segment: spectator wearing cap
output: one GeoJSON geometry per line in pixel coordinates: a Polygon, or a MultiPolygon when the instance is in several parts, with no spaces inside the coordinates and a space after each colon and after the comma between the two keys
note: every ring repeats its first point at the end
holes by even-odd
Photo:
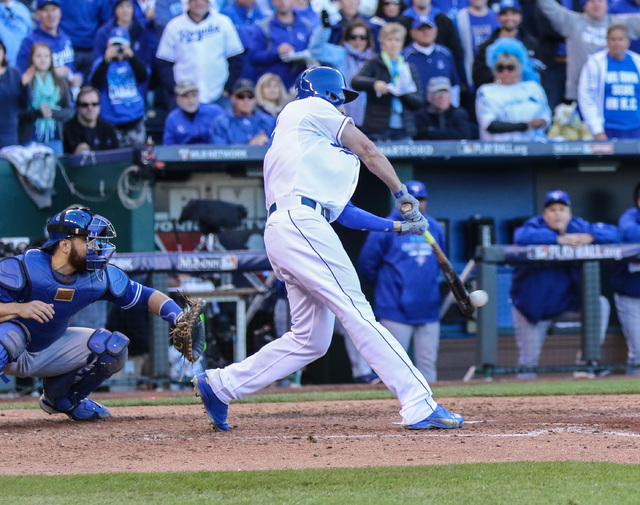
{"type": "Polygon", "coordinates": [[[163,63],[157,67],[164,87],[172,92],[177,81],[191,80],[198,86],[201,102],[206,103],[218,102],[222,106],[228,104],[228,98],[224,93],[228,94],[241,72],[244,47],[232,22],[228,17],[210,9],[208,0],[188,0],[187,12],[171,20],[167,25],[160,40],[156,55],[163,63]]]}
{"type": "Polygon", "coordinates": [[[554,0],[538,0],[538,7],[549,20],[554,29],[566,39],[567,65],[567,72],[565,88],[565,99],[573,101],[578,100],[578,85],[581,71],[589,55],[596,53],[606,47],[607,31],[608,26],[614,23],[625,25],[628,30],[627,34],[630,39],[640,38],[640,14],[620,14],[612,15],[608,14],[608,5],[607,0],[586,0],[583,5],[584,13],[574,12],[559,4],[554,0]]]}
{"type": "Polygon", "coordinates": [[[256,110],[256,102],[253,82],[241,79],[234,85],[231,97],[232,112],[226,111],[215,119],[212,126],[212,143],[226,145],[238,144],[251,145],[263,145],[267,144],[275,126],[275,118],[269,114],[256,110]]]}
{"type": "Polygon", "coordinates": [[[56,0],[38,0],[35,17],[39,25],[23,40],[18,53],[16,64],[23,73],[27,70],[29,57],[33,44],[37,42],[45,43],[51,48],[54,68],[56,75],[68,82],[71,87],[79,87],[83,81],[82,75],[76,72],[74,60],[74,50],[70,37],[60,28],[61,14],[60,3],[56,0]]]}
{"type": "Polygon", "coordinates": [[[551,122],[551,111],[548,105],[546,96],[538,81],[539,77],[531,67],[525,46],[519,41],[511,38],[499,38],[487,49],[487,62],[494,71],[495,79],[493,83],[483,85],[478,89],[476,99],[476,111],[480,132],[480,139],[496,141],[519,141],[546,140],[544,133],[551,122]]]}
{"type": "Polygon", "coordinates": [[[225,112],[223,108],[215,104],[201,104],[199,100],[199,93],[196,84],[192,81],[180,81],[175,87],[175,96],[178,107],[169,113],[166,119],[163,137],[163,145],[206,144],[212,143],[212,124],[217,117],[225,112]]]}
{"type": "Polygon", "coordinates": [[[472,73],[472,68],[479,46],[490,37],[494,30],[499,27],[499,23],[498,18],[495,12],[487,6],[489,0],[470,0],[470,6],[461,9],[456,13],[455,22],[460,38],[462,46],[464,67],[465,71],[462,78],[470,88],[473,88],[472,73]]]}
{"type": "Polygon", "coordinates": [[[112,17],[112,8],[109,0],[93,0],[89,1],[67,0],[58,0],[62,15],[60,23],[62,28],[68,35],[73,43],[75,67],[86,79],[94,61],[93,53],[95,36],[99,28],[112,17]]]}
{"type": "Polygon", "coordinates": [[[120,147],[129,147],[146,143],[146,132],[144,123],[145,105],[144,92],[149,74],[149,70],[134,54],[130,46],[129,32],[118,25],[111,30],[104,55],[95,61],[91,70],[90,81],[93,87],[100,90],[102,109],[102,116],[115,127],[120,147]]]}
{"type": "Polygon", "coordinates": [[[0,148],[18,144],[18,137],[19,117],[20,113],[27,109],[30,102],[30,91],[28,86],[23,82],[21,72],[15,67],[10,65],[6,57],[4,43],[0,38],[0,117],[2,117],[2,121],[0,121],[0,148]]]}
{"type": "Polygon", "coordinates": [[[301,16],[293,7],[293,0],[273,0],[275,11],[273,15],[261,20],[258,24],[259,29],[250,48],[249,57],[259,75],[270,72],[279,76],[287,89],[291,89],[297,77],[308,66],[303,52],[308,49],[310,38],[314,27],[309,21],[301,16]]]}
{"type": "Polygon", "coordinates": [[[608,28],[607,41],[608,48],[589,57],[582,71],[579,83],[579,97],[578,104],[585,124],[589,129],[595,140],[620,139],[640,139],[640,107],[637,100],[640,95],[640,55],[629,50],[630,41],[627,35],[626,25],[613,24],[608,28]]]}
{"type": "Polygon", "coordinates": [[[27,7],[19,1],[15,0],[0,0],[0,40],[2,40],[6,48],[6,59],[12,66],[16,65],[18,51],[24,38],[32,33],[32,20],[31,13],[27,7]]]}
{"type": "Polygon", "coordinates": [[[482,85],[493,82],[494,78],[492,70],[488,65],[486,59],[487,48],[498,39],[504,37],[517,39],[522,42],[525,47],[530,58],[538,58],[538,42],[533,36],[523,29],[522,24],[522,9],[518,0],[502,0],[499,5],[498,20],[501,26],[494,30],[490,37],[479,46],[473,65],[472,75],[473,77],[473,83],[476,89],[482,85]]]}
{"type": "Polygon", "coordinates": [[[412,44],[403,50],[402,55],[407,62],[415,66],[418,72],[422,86],[420,90],[423,97],[427,92],[427,84],[432,77],[447,77],[452,85],[451,95],[454,106],[460,106],[460,80],[452,54],[447,48],[435,42],[437,38],[438,29],[431,16],[423,15],[413,21],[411,33],[412,44]]]}
{"type": "Polygon", "coordinates": [[[416,112],[416,119],[417,131],[416,140],[460,140],[477,138],[474,132],[474,125],[470,120],[468,114],[464,109],[453,107],[451,103],[451,81],[446,77],[433,77],[428,81],[427,103],[416,112]]]}
{"type": "Polygon", "coordinates": [[[379,55],[375,55],[364,64],[353,78],[351,83],[354,90],[365,91],[367,99],[362,131],[372,140],[409,141],[416,135],[415,119],[413,112],[423,106],[425,94],[420,92],[421,87],[419,73],[415,66],[405,60],[401,54],[402,45],[405,35],[405,28],[398,23],[387,23],[380,31],[380,39],[381,51],[379,55]]]}
{"type": "MultiPolygon", "coordinates": [[[[544,268],[521,266],[515,266],[511,290],[513,305],[512,311],[519,354],[518,367],[534,367],[538,365],[541,349],[548,330],[554,321],[580,321],[580,268],[575,265],[544,268]]],[[[545,195],[543,214],[529,219],[514,232],[514,244],[525,246],[558,244],[575,248],[587,244],[603,244],[620,242],[621,234],[617,226],[601,223],[590,223],[581,218],[572,216],[571,203],[566,191],[554,190],[545,195]]],[[[600,314],[601,318],[600,343],[604,341],[610,313],[610,304],[604,296],[600,296],[600,314]]],[[[519,378],[535,378],[535,373],[519,373],[519,378]]]]}
{"type": "Polygon", "coordinates": [[[114,128],[100,116],[100,95],[98,90],[90,86],[85,86],[79,91],[76,101],[76,114],[63,125],[63,152],[69,154],[78,154],[88,152],[109,150],[119,148],[118,139],[114,128]]]}
{"type": "Polygon", "coordinates": [[[93,56],[94,60],[99,58],[104,55],[111,30],[117,26],[124,28],[129,32],[130,45],[136,57],[143,63],[150,68],[154,62],[158,43],[157,37],[152,25],[145,20],[140,21],[134,14],[135,12],[133,0],[118,0],[113,3],[113,17],[103,25],[99,29],[95,37],[93,56]]]}
{"type": "MultiPolygon", "coordinates": [[[[436,362],[438,352],[440,332],[440,311],[441,301],[438,278],[439,272],[439,265],[431,245],[419,237],[379,232],[369,232],[359,258],[359,272],[365,281],[375,286],[375,300],[374,313],[384,327],[388,329],[406,351],[413,340],[414,356],[414,364],[430,384],[437,380],[436,362]]],[[[406,185],[408,192],[418,200],[420,211],[429,223],[429,230],[442,250],[446,251],[444,231],[439,223],[427,213],[427,191],[423,182],[410,180],[406,185]]],[[[402,221],[402,215],[395,208],[387,218],[402,221]]]]}

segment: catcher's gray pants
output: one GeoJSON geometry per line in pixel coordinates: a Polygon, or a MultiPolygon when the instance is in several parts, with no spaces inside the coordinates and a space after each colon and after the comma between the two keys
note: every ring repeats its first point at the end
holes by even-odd
{"type": "MultiPolygon", "coordinates": [[[[534,367],[538,365],[541,351],[545,338],[552,323],[558,321],[580,321],[581,316],[580,312],[565,311],[552,319],[546,320],[542,320],[537,323],[532,323],[513,305],[512,313],[515,330],[515,335],[519,351],[519,358],[518,365],[526,367],[534,367]]],[[[610,314],[610,303],[606,297],[599,296],[601,324],[600,327],[600,344],[604,342],[610,314]]],[[[527,373],[523,374],[518,374],[518,378],[524,379],[537,377],[535,373],[527,373]]]]}
{"type": "Polygon", "coordinates": [[[25,352],[20,355],[17,361],[7,364],[4,369],[5,374],[18,377],[35,377],[42,378],[55,377],[81,368],[86,366],[92,353],[87,346],[88,341],[95,330],[90,328],[71,327],[57,340],[49,347],[37,352],[25,352]]]}

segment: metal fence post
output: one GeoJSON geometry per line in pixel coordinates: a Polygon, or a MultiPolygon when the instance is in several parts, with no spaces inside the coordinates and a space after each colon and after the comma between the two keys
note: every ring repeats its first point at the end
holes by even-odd
{"type": "Polygon", "coordinates": [[[600,277],[600,265],[598,261],[585,261],[582,265],[582,349],[583,359],[588,362],[599,360],[601,354],[600,331],[600,320],[601,316],[599,296],[601,292],[600,277]]]}
{"type": "MultiPolygon", "coordinates": [[[[169,357],[168,351],[169,345],[168,335],[169,333],[169,324],[161,318],[154,315],[150,314],[151,319],[150,350],[150,355],[152,366],[152,378],[168,379],[170,370],[169,357]]],[[[166,293],[168,285],[168,273],[151,273],[151,286],[159,291],[166,293]]]]}

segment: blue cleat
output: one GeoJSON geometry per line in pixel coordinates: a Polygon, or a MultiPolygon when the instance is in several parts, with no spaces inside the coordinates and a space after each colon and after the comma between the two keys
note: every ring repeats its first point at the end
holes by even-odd
{"type": "Polygon", "coordinates": [[[366,375],[354,377],[354,383],[359,384],[372,384],[372,385],[381,383],[382,382],[378,375],[374,372],[372,372],[366,375]]]}
{"type": "Polygon", "coordinates": [[[58,410],[50,400],[43,394],[41,395],[39,404],[41,409],[50,414],[64,413],[71,419],[78,421],[90,421],[105,420],[111,417],[111,413],[108,408],[88,398],[83,399],[76,407],[68,411],[58,410]]]}
{"type": "Polygon", "coordinates": [[[440,405],[438,404],[436,408],[432,414],[420,422],[407,426],[407,428],[416,430],[423,429],[441,428],[445,429],[450,428],[458,428],[462,426],[463,422],[463,417],[458,414],[450,412],[440,405]]]}
{"type": "Polygon", "coordinates": [[[196,396],[201,398],[210,421],[213,425],[216,431],[229,431],[229,427],[226,421],[227,419],[228,405],[222,402],[215,394],[209,384],[208,378],[204,372],[196,375],[192,380],[194,387],[194,391],[196,396]]]}

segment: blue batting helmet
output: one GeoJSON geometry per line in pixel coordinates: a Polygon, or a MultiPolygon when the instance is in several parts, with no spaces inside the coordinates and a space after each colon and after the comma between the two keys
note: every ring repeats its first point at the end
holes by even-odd
{"type": "Polygon", "coordinates": [[[49,249],[61,240],[77,236],[86,238],[88,246],[87,253],[87,271],[101,271],[106,267],[107,263],[115,251],[116,246],[110,242],[110,238],[116,238],[114,226],[105,218],[91,212],[87,207],[70,207],[53,216],[47,223],[48,240],[40,248],[44,250],[49,249]]]}
{"type": "Polygon", "coordinates": [[[297,79],[295,85],[298,98],[319,97],[326,100],[336,107],[354,100],[358,97],[358,93],[347,88],[343,74],[339,71],[330,67],[319,66],[308,69],[302,72],[297,79]]]}
{"type": "Polygon", "coordinates": [[[411,195],[415,198],[427,198],[427,192],[425,184],[419,181],[412,180],[406,183],[406,186],[409,193],[411,195]]]}

